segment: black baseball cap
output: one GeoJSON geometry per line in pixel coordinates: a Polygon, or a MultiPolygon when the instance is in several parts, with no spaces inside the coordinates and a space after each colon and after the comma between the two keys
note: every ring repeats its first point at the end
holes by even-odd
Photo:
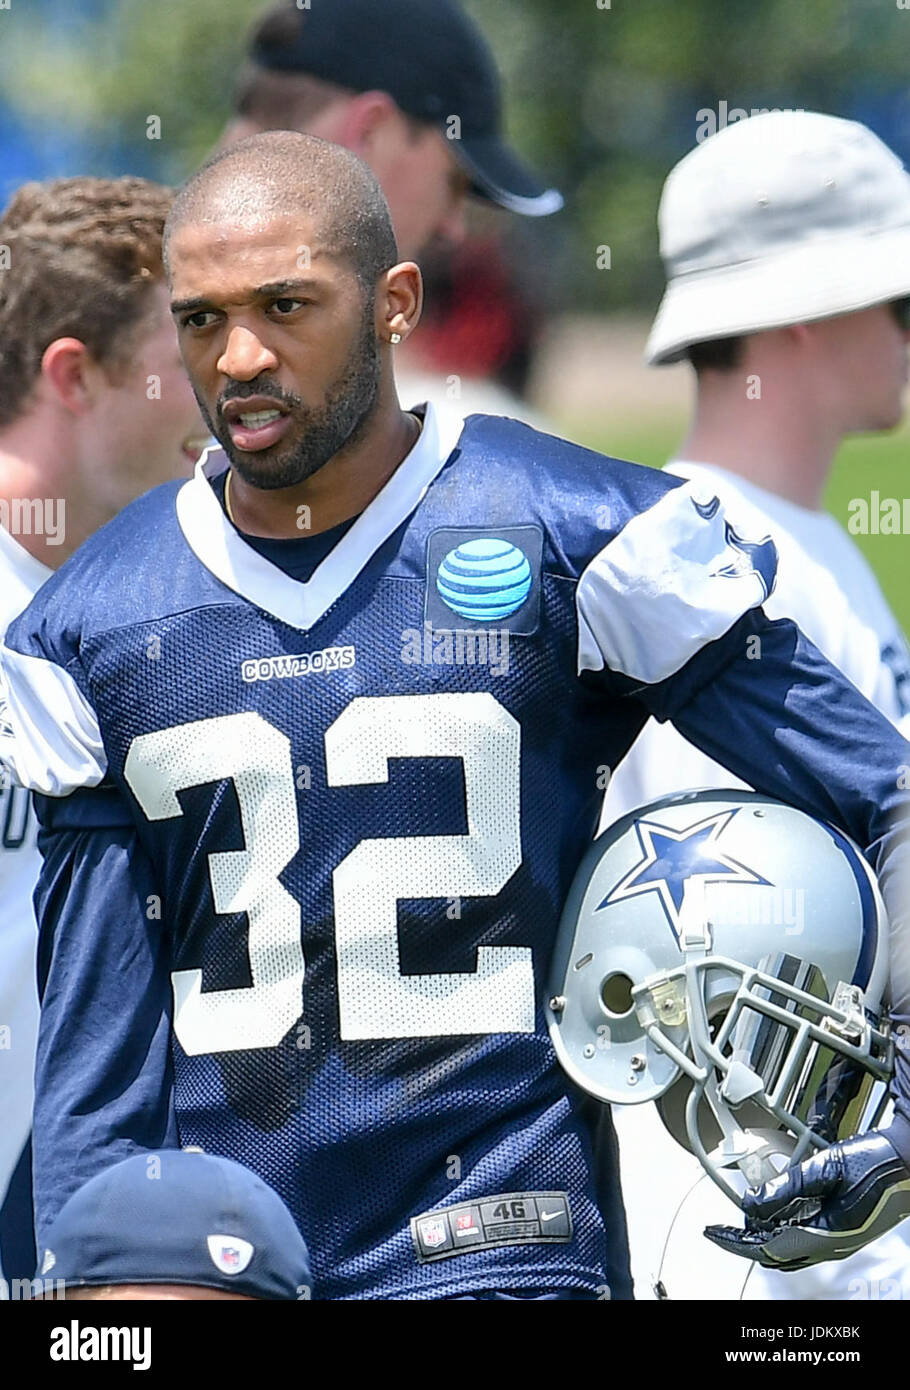
{"type": "Polygon", "coordinates": [[[107,1168],[89,1180],[69,1198],[50,1227],[40,1257],[38,1276],[64,1281],[67,1287],[156,1284],[210,1287],[268,1300],[297,1300],[310,1298],[312,1282],[307,1248],[289,1210],[275,1191],[242,1164],[201,1152],[180,1149],[140,1153],[107,1168]]]}
{"type": "Polygon", "coordinates": [[[476,193],[518,214],[545,217],[564,206],[559,191],[546,187],[505,142],[502,131],[501,82],[492,51],[478,27],[453,0],[311,0],[308,9],[299,9],[289,0],[267,12],[253,33],[249,56],[254,63],[271,71],[304,73],[355,91],[382,90],[392,96],[403,112],[449,132],[451,116],[460,118],[460,138],[450,137],[455,156],[472,179],[476,193]]]}

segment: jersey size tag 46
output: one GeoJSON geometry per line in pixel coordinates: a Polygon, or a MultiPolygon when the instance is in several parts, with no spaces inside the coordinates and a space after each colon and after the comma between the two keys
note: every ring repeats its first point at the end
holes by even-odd
{"type": "Polygon", "coordinates": [[[448,1258],[469,1252],[511,1244],[568,1243],[572,1238],[572,1221],[568,1195],[564,1192],[514,1192],[495,1195],[425,1213],[410,1220],[411,1234],[418,1260],[422,1263],[448,1258]]]}

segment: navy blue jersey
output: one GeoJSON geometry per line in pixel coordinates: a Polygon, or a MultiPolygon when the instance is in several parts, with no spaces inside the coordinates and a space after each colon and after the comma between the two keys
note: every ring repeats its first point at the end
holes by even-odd
{"type": "Polygon", "coordinates": [[[304,583],[281,570],[229,526],[210,483],[227,464],[211,452],[191,483],[156,489],[89,541],[40,593],[7,637],[4,761],[39,793],[46,863],[38,895],[43,1006],[34,1145],[39,1232],[74,1188],[103,1165],[146,1145],[197,1145],[253,1167],[290,1205],[309,1244],[321,1297],[444,1297],[488,1289],[604,1291],[609,1238],[595,1197],[588,1132],[575,1094],[556,1064],[540,1008],[561,904],[596,823],[605,781],[652,712],[764,789],[836,821],[888,863],[900,801],[892,771],[910,749],[788,622],[768,623],[759,608],[773,581],[774,547],[688,483],[579,449],[500,418],[472,417],[461,432],[428,410],[422,438],[391,480],[304,583]]]}

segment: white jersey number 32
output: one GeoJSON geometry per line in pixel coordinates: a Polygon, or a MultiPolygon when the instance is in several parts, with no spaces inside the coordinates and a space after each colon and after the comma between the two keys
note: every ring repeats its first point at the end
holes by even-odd
{"type": "MultiPolygon", "coordinates": [[[[488,693],[355,698],[324,734],[329,786],[387,783],[389,758],[458,757],[464,764],[468,834],[362,839],[333,871],[341,1037],[345,1041],[534,1030],[532,950],[524,947],[479,947],[474,972],[402,975],[397,928],[398,899],[497,895],[520,865],[520,729],[515,719],[488,693]]],[[[202,992],[202,970],[174,971],[175,1033],[189,1055],[277,1045],[301,1015],[304,969],[300,906],[278,879],[300,847],[290,740],[258,714],[250,712],[194,722],[138,737],[130,747],[123,775],[150,821],[181,816],[178,791],[220,780],[232,780],[238,798],[245,849],[209,854],[209,873],[216,912],[248,914],[251,987],[202,992]]]]}

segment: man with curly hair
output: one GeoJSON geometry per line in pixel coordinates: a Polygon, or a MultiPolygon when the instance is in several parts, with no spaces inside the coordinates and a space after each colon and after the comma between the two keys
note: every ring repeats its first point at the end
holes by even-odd
{"type": "MultiPolygon", "coordinates": [[[[161,256],[163,227],[171,202],[170,190],[139,178],[103,179],[84,177],[23,185],[0,217],[0,623],[1,634],[37,590],[76,548],[131,500],[161,482],[190,473],[205,436],[192,392],[183,372],[169,310],[161,256]]],[[[0,1271],[5,1279],[33,1274],[29,1145],[37,1006],[35,979],[35,927],[31,898],[39,867],[34,816],[26,791],[0,783],[0,1271]]]]}

